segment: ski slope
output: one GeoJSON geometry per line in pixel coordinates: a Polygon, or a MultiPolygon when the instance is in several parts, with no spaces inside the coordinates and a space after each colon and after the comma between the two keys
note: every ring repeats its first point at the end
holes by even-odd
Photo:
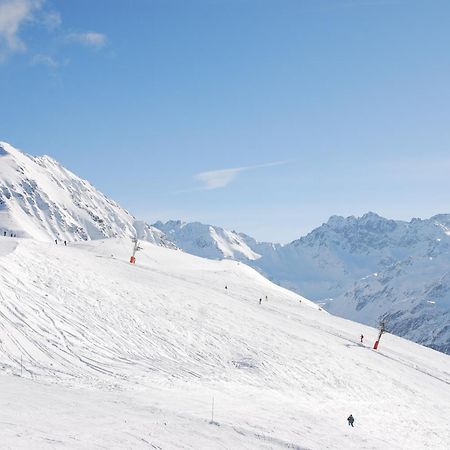
{"type": "Polygon", "coordinates": [[[440,214],[424,220],[415,218],[410,221],[390,220],[371,212],[360,217],[348,217],[332,216],[328,221],[305,236],[285,245],[258,241],[244,234],[226,230],[216,226],[178,221],[157,222],[152,226],[162,231],[179,248],[189,253],[212,259],[228,258],[243,262],[253,267],[273,281],[323,305],[324,309],[333,314],[375,327],[382,319],[387,322],[390,332],[450,355],[450,214],[440,214]]]}
{"type": "Polygon", "coordinates": [[[0,365],[1,369],[0,424],[3,448],[34,448],[286,449],[449,449],[450,437],[450,357],[394,336],[384,335],[378,353],[371,349],[377,330],[329,315],[304,298],[275,285],[244,264],[234,261],[212,261],[144,242],[136,267],[128,263],[131,244],[126,240],[102,240],[64,246],[30,240],[0,237],[0,365]],[[349,428],[345,420],[351,412],[355,418],[355,428],[349,428]],[[364,333],[367,343],[360,345],[359,334],[364,333]],[[210,423],[214,396],[214,423],[210,423]]]}

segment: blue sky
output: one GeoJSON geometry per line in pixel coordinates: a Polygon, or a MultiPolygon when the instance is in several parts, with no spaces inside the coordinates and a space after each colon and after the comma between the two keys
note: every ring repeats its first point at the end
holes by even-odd
{"type": "Polygon", "coordinates": [[[287,242],[313,229],[334,214],[358,216],[369,210],[393,218],[406,219],[450,211],[450,2],[443,0],[132,0],[0,0],[0,138],[32,154],[49,154],[139,216],[148,220],[171,219],[197,220],[236,229],[265,240],[287,242]]]}

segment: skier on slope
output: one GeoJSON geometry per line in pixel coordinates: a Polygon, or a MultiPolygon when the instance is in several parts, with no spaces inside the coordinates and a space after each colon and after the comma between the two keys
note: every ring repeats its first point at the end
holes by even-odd
{"type": "Polygon", "coordinates": [[[261,305],[262,299],[261,297],[259,300],[259,304],[261,305]]]}
{"type": "Polygon", "coordinates": [[[360,342],[363,343],[363,342],[364,337],[362,333],[360,337],[360,342]]]}
{"type": "Polygon", "coordinates": [[[347,418],[349,426],[352,426],[353,428],[354,419],[351,413],[350,416],[347,418]]]}

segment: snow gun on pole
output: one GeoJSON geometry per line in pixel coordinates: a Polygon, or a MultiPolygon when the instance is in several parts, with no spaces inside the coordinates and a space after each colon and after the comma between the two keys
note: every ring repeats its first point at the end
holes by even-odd
{"type": "Polygon", "coordinates": [[[133,238],[132,241],[134,245],[133,246],[132,256],[130,258],[130,262],[131,264],[135,264],[136,260],[136,253],[141,250],[142,250],[142,247],[139,246],[139,241],[137,238],[133,238]]]}
{"type": "Polygon", "coordinates": [[[382,321],[380,322],[380,326],[378,338],[375,342],[373,347],[375,350],[378,349],[379,343],[383,334],[386,332],[385,323],[386,322],[382,321]]]}

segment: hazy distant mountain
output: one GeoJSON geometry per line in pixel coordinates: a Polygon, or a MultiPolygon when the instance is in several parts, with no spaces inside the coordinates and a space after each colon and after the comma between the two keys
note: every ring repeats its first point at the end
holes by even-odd
{"type": "Polygon", "coordinates": [[[187,223],[180,221],[170,221],[163,223],[159,221],[152,225],[161,231],[174,243],[180,248],[187,252],[195,255],[212,259],[233,259],[243,261],[255,260],[261,257],[257,252],[253,251],[242,236],[233,231],[228,231],[216,226],[207,225],[197,222],[187,223]]]}
{"type": "Polygon", "coordinates": [[[373,325],[387,316],[389,331],[443,351],[450,352],[450,215],[439,215],[426,220],[414,219],[409,222],[385,219],[374,213],[368,213],[359,218],[333,216],[324,224],[305,236],[286,245],[259,243],[248,236],[208,225],[168,222],[163,226],[159,223],[154,225],[162,229],[178,246],[186,251],[210,258],[233,258],[248,263],[274,281],[324,305],[332,313],[373,325]],[[231,241],[246,251],[222,251],[230,247],[231,241]],[[196,245],[208,241],[208,246],[196,245]],[[219,243],[217,237],[220,233],[221,239],[219,243]]]}

